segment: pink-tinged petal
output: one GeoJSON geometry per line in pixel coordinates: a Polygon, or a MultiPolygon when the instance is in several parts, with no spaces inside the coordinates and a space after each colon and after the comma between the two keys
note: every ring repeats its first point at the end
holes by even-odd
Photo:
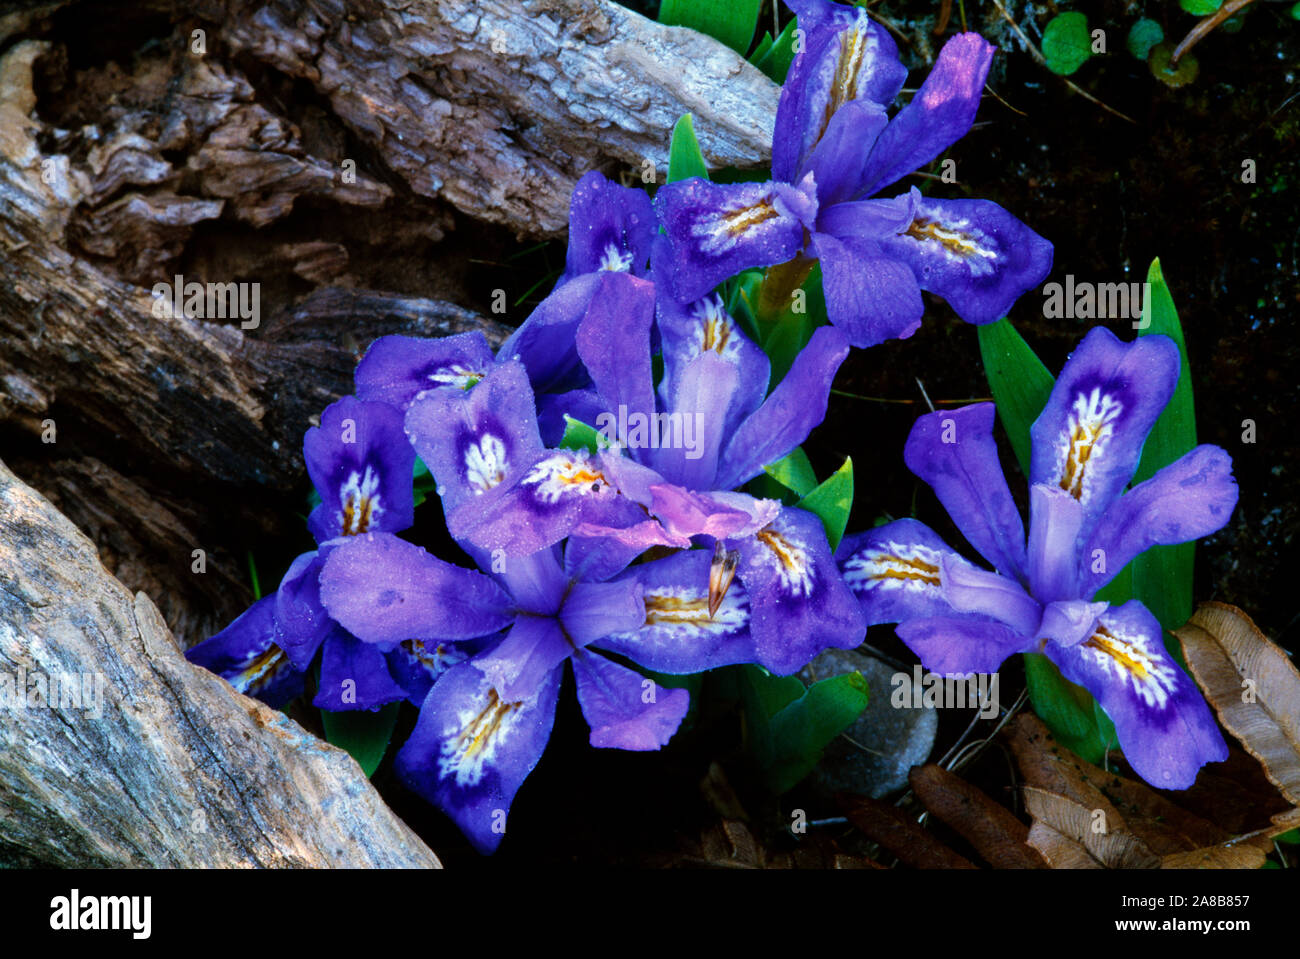
{"type": "Polygon", "coordinates": [[[526,473],[494,502],[492,510],[484,511],[476,502],[467,502],[447,515],[448,531],[455,537],[487,550],[501,549],[509,556],[526,555],[555,544],[584,524],[611,529],[626,528],[646,520],[644,509],[619,493],[606,473],[606,463],[618,454],[591,455],[585,450],[552,450],[533,460],[526,473]]]}
{"type": "Polygon", "coordinates": [[[1162,335],[1148,335],[1126,344],[1102,326],[1091,330],[1063,367],[1044,410],[1031,428],[1031,483],[1057,486],[1078,500],[1084,512],[1080,536],[1086,541],[1100,518],[1133,477],[1145,439],[1170,398],[1179,376],[1180,353],[1172,340],[1162,335]]]}
{"type": "Polygon", "coordinates": [[[942,296],[965,321],[976,324],[992,323],[1004,316],[1021,295],[1040,284],[1050,272],[1053,259],[1053,245],[994,202],[983,200],[946,200],[918,198],[911,222],[879,238],[882,251],[909,267],[921,289],[942,296]]]}
{"type": "Polygon", "coordinates": [[[528,698],[544,681],[547,676],[573,653],[574,647],[566,638],[556,618],[521,614],[515,620],[505,638],[490,651],[474,658],[473,662],[484,674],[503,701],[509,702],[528,698]]]}
{"type": "Polygon", "coordinates": [[[420,547],[387,534],[372,534],[350,540],[331,552],[320,575],[321,600],[332,617],[357,637],[369,642],[395,644],[407,639],[456,640],[486,636],[510,626],[509,598],[487,575],[448,564],[420,547]]]}
{"type": "Polygon", "coordinates": [[[749,598],[742,583],[734,578],[713,615],[709,612],[709,575],[712,559],[711,551],[693,549],[631,568],[622,578],[642,586],[646,622],[637,629],[608,636],[594,643],[594,648],[613,652],[647,668],[670,674],[685,674],[754,660],[754,649],[749,634],[749,598]]]}
{"type": "Polygon", "coordinates": [[[909,620],[896,626],[897,636],[918,656],[926,670],[945,675],[996,672],[1009,656],[1032,649],[1034,642],[1033,636],[1027,637],[1003,623],[968,616],[959,618],[939,617],[909,620]]]}
{"type": "Polygon", "coordinates": [[[373,644],[362,641],[337,627],[324,642],[318,688],[312,704],[318,708],[333,711],[369,710],[408,698],[405,689],[395,682],[389,671],[386,654],[373,644]]]}
{"type": "Polygon", "coordinates": [[[720,490],[731,490],[762,473],[764,465],[775,462],[796,448],[824,418],[834,376],[850,349],[845,335],[833,327],[821,327],[814,332],[810,341],[796,357],[790,370],[757,411],[742,423],[724,449],[714,487],[720,490]]]}
{"type": "Polygon", "coordinates": [[[405,431],[436,481],[445,513],[450,514],[468,502],[476,512],[489,512],[510,487],[525,475],[542,451],[532,393],[522,364],[508,360],[496,367],[470,391],[439,391],[414,402],[405,416],[405,431]]]}
{"type": "Polygon", "coordinates": [[[968,132],[974,120],[995,48],[976,33],[961,33],[947,42],[929,74],[918,91],[876,140],[869,159],[870,175],[864,179],[860,195],[868,196],[927,164],[968,132]]]}
{"type": "Polygon", "coordinates": [[[816,216],[816,200],[793,186],[777,182],[761,183],[715,184],[696,177],[662,186],[654,201],[669,241],[669,254],[662,263],[656,262],[656,278],[678,302],[692,302],[710,293],[719,283],[747,268],[773,265],[792,259],[802,248],[805,229],[811,226],[816,216]]]}
{"type": "Polygon", "coordinates": [[[886,255],[876,241],[854,237],[835,238],[821,233],[814,235],[814,249],[820,261],[828,315],[832,323],[846,334],[851,345],[858,348],[868,348],[891,339],[907,339],[919,329],[924,308],[919,287],[910,269],[904,264],[886,255]]]}
{"type": "Polygon", "coordinates": [[[1018,579],[1023,577],[1026,565],[1024,526],[1001,469],[992,430],[996,407],[991,403],[982,403],[951,410],[942,410],[918,418],[905,445],[904,458],[909,469],[930,485],[962,534],[1000,573],[1018,579]]]}
{"type": "Polygon", "coordinates": [[[560,622],[571,645],[580,648],[612,634],[636,629],[644,624],[646,612],[640,584],[629,579],[610,583],[576,582],[569,591],[560,614],[560,622]]]}
{"type": "Polygon", "coordinates": [[[653,283],[618,274],[604,277],[576,334],[576,349],[607,409],[618,419],[621,411],[624,419],[634,414],[647,415],[655,412],[655,399],[651,362],[651,331],[655,314],[655,288],[653,283]]]}
{"type": "Polygon", "coordinates": [[[382,337],[371,345],[355,370],[356,395],[363,401],[383,401],[404,411],[420,393],[435,389],[467,389],[485,376],[496,362],[483,331],[475,331],[439,338],[412,337],[396,335],[382,337]]]}
{"type": "Polygon", "coordinates": [[[432,688],[422,707],[414,730],[396,757],[395,770],[408,787],[445,812],[481,853],[492,853],[503,837],[510,806],[520,786],[541,758],[552,729],[562,670],[553,670],[525,701],[504,702],[481,671],[470,662],[452,667],[432,688]]]}
{"type": "Polygon", "coordinates": [[[903,622],[913,619],[957,616],[956,612],[948,603],[942,587],[943,563],[958,564],[966,562],[927,526],[913,519],[901,519],[843,539],[836,553],[844,582],[859,599],[868,625],[903,622]]]}
{"type": "Polygon", "coordinates": [[[755,661],[777,675],[793,674],[826,648],[854,648],[865,636],[866,624],[857,599],[842,580],[827,543],[824,528],[816,516],[802,509],[784,508],[773,522],[753,536],[726,543],[741,553],[735,576],[744,584],[751,603],[750,631],[755,645],[755,661]]]}
{"type": "Polygon", "coordinates": [[[322,500],[308,518],[308,527],[319,544],[341,536],[352,536],[370,532],[398,532],[411,526],[414,516],[412,475],[415,453],[402,430],[402,412],[387,403],[362,401],[346,396],[331,405],[322,413],[320,426],[309,429],[304,439],[304,454],[307,470],[322,500]]]}
{"type": "Polygon", "coordinates": [[[1049,642],[1044,650],[1067,679],[1091,691],[1114,724],[1120,745],[1131,768],[1150,784],[1165,789],[1189,789],[1203,764],[1228,759],[1226,744],[1200,691],[1166,651],[1158,621],[1139,601],[1132,601],[1101,614],[1093,635],[1070,648],[1049,642]]]}
{"type": "Polygon", "coordinates": [[[579,702],[591,730],[590,743],[593,747],[643,751],[660,749],[672,738],[689,708],[689,693],[683,689],[666,689],[635,672],[593,653],[581,650],[575,653],[572,660],[579,702]]]}
{"type": "MultiPolygon", "coordinates": [[[[896,45],[885,30],[870,20],[865,10],[835,4],[797,0],[789,6],[796,11],[804,43],[793,61],[782,88],[773,140],[773,175],[780,180],[794,183],[806,171],[807,161],[835,118],[850,104],[866,102],[886,106],[894,100],[906,80],[907,71],[899,59],[896,45]]],[[[872,141],[867,139],[860,147],[865,155],[872,141]]]]}
{"type": "Polygon", "coordinates": [[[1043,603],[1074,598],[1092,593],[1081,594],[1079,578],[1080,562],[1078,539],[1083,520],[1083,512],[1078,500],[1058,487],[1035,484],[1030,487],[1030,528],[1028,548],[1028,575],[1032,593],[1043,603]]]}
{"type": "Polygon", "coordinates": [[[620,186],[594,170],[585,174],[575,186],[570,200],[569,235],[564,282],[582,274],[600,271],[625,272],[638,276],[645,276],[656,225],[652,203],[644,190],[620,186]]]}
{"type": "Polygon", "coordinates": [[[1238,491],[1229,454],[1217,446],[1200,445],[1121,496],[1103,515],[1080,561],[1080,575],[1084,583],[1085,595],[1092,595],[1134,558],[1152,546],[1188,542],[1214,533],[1226,524],[1237,502],[1238,491]]]}
{"type": "Polygon", "coordinates": [[[1002,622],[1021,635],[1033,636],[1038,628],[1043,614],[1042,607],[1029,596],[1019,584],[1000,575],[976,568],[959,559],[944,557],[942,561],[941,589],[950,606],[959,613],[975,614],[1002,622]]]}

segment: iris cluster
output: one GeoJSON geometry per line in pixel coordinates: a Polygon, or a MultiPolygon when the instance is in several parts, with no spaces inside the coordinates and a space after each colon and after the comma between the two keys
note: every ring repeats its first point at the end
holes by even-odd
{"type": "Polygon", "coordinates": [[[373,343],[355,372],[355,394],[330,405],[304,439],[304,457],[320,502],[307,521],[318,547],[295,560],[278,588],[189,656],[273,706],[301,695],[314,673],[315,705],[324,710],[370,710],[405,699],[420,708],[416,727],[395,758],[402,780],[449,815],[481,852],[497,848],[513,797],[546,748],[567,669],[596,747],[655,751],[670,741],[688,711],[688,694],[648,678],[751,662],[788,676],[825,649],[859,646],[869,625],[889,621],[932,670],[990,671],[1014,651],[1046,651],[1067,675],[1097,693],[1137,770],[1159,785],[1183,785],[1224,747],[1196,689],[1164,652],[1155,620],[1136,602],[1114,609],[1090,597],[1146,546],[1200,537],[1224,524],[1236,498],[1226,453],[1204,446],[1126,494],[1143,438],[1174,387],[1178,350],[1157,336],[1129,346],[1095,330],[1067,366],[1036,429],[1029,542],[993,453],[989,404],[921,418],[906,449],[907,464],[928,482],[995,574],[967,562],[919,523],[906,519],[845,540],[835,556],[817,515],[743,490],[768,465],[792,453],[824,417],[833,377],[849,350],[913,334],[921,321],[923,289],[941,295],[971,323],[993,322],[1051,269],[1051,245],[987,200],[929,200],[914,189],[883,199],[875,194],[935,158],[970,128],[994,49],[974,33],[953,38],[912,100],[891,117],[887,109],[907,76],[891,40],[858,9],[818,0],[792,2],[807,37],[781,93],[770,183],[714,184],[698,177],[661,187],[654,198],[589,172],[573,191],[566,269],[555,289],[495,353],[480,332],[429,340],[390,335],[373,343]],[[790,289],[820,260],[828,317],[776,384],[767,356],[726,308],[716,288],[742,270],[763,267],[790,289]],[[415,472],[431,473],[448,532],[477,568],[446,562],[412,541],[415,472]],[[565,442],[574,424],[610,425],[595,443],[565,442]],[[1108,575],[1089,560],[1103,549],[1108,575]]]}

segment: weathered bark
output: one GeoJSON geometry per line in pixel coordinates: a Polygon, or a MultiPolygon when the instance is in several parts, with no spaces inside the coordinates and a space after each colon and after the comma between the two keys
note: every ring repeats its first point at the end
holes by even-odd
{"type": "Polygon", "coordinates": [[[0,464],[0,692],[5,692],[0,730],[0,861],[21,865],[88,866],[241,866],[438,867],[437,858],[386,806],[348,754],[317,740],[284,715],[237,693],[223,680],[186,662],[153,603],[142,592],[134,596],[101,568],[94,545],[44,499],[0,464]],[[49,693],[56,679],[78,692],[93,691],[77,703],[49,693]],[[11,701],[19,685],[22,701],[11,701]],[[103,698],[96,709],[95,688],[103,698]]]}
{"type": "Polygon", "coordinates": [[[696,31],[660,25],[608,0],[296,0],[203,0],[196,11],[221,25],[216,30],[221,41],[291,76],[304,79],[329,100],[334,112],[421,196],[441,198],[474,217],[506,225],[521,235],[552,236],[564,232],[571,187],[586,170],[616,164],[639,176],[646,160],[654,163],[661,183],[667,171],[669,133],[680,115],[692,112],[704,157],[713,166],[758,167],[770,152],[778,87],[732,51],[696,31]]]}

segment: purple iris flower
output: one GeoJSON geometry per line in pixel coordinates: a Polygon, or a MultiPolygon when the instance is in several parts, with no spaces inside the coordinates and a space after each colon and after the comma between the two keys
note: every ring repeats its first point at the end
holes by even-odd
{"type": "Polygon", "coordinates": [[[390,534],[374,533],[343,543],[328,555],[321,578],[321,595],[330,614],[363,640],[382,645],[417,636],[427,644],[484,640],[490,643],[469,661],[454,665],[437,680],[424,700],[415,730],[397,756],[396,769],[411,788],[444,810],[482,853],[496,850],[514,794],[539,760],[549,738],[565,663],[571,663],[580,705],[591,729],[592,746],[653,751],[668,743],[689,708],[688,692],[664,687],[595,651],[600,647],[653,667],[692,672],[743,660],[748,613],[742,590],[713,618],[693,576],[708,559],[704,553],[688,553],[649,563],[612,582],[595,582],[583,575],[583,545],[571,539],[561,559],[559,546],[508,559],[469,547],[482,572],[451,565],[390,534]]]}
{"type": "Polygon", "coordinates": [[[925,415],[916,422],[904,451],[907,466],[930,485],[963,535],[998,572],[985,571],[964,560],[925,525],[906,518],[844,540],[838,553],[846,582],[858,595],[870,624],[898,622],[897,633],[928,669],[942,673],[993,672],[1014,652],[1044,652],[1068,680],[1087,688],[1114,722],[1120,745],[1132,768],[1155,787],[1188,789],[1203,764],[1228,758],[1226,745],[1197,687],[1166,651],[1159,622],[1138,600],[1115,607],[1092,597],[1133,559],[1152,545],[1188,542],[1224,527],[1238,498],[1229,455],[1219,447],[1203,444],[1128,491],[1145,439],[1172,394],[1179,374],[1179,349],[1169,338],[1153,335],[1125,344],[1104,328],[1094,328],[1068,360],[1032,433],[1029,540],[999,465],[992,430],[994,407],[988,403],[925,415]]]}
{"type": "Polygon", "coordinates": [[[705,545],[736,553],[735,576],[747,590],[752,612],[753,660],[781,675],[795,672],[826,647],[853,648],[866,632],[857,605],[838,574],[820,519],[808,512],[731,491],[798,446],[824,417],[833,375],[849,350],[844,335],[832,327],[819,328],[785,377],[768,396],[770,361],[726,312],[719,297],[711,295],[687,307],[660,301],[658,319],[664,370],[657,391],[653,381],[651,349],[655,307],[652,295],[589,313],[576,335],[577,348],[603,409],[593,423],[627,455],[605,454],[605,472],[622,496],[640,504],[654,520],[613,530],[587,518],[574,532],[624,543],[631,556],[652,545],[688,546],[697,535],[705,545]]]}
{"type": "Polygon", "coordinates": [[[995,48],[974,33],[962,33],[948,42],[917,94],[890,120],[885,110],[907,77],[892,40],[862,9],[818,0],[796,0],[792,4],[807,35],[805,47],[794,60],[779,103],[774,135],[772,182],[716,185],[698,177],[663,186],[654,200],[669,240],[669,256],[655,266],[656,279],[680,302],[693,302],[742,269],[783,265],[787,296],[819,260],[829,318],[859,348],[914,334],[923,314],[922,290],[943,296],[963,319],[978,324],[993,322],[1051,271],[1052,245],[992,201],[930,199],[914,189],[888,199],[869,198],[932,160],[970,130],[995,48]]]}
{"type": "Polygon", "coordinates": [[[319,578],[329,552],[348,538],[377,531],[400,532],[413,523],[412,467],[415,455],[402,430],[402,414],[389,404],[345,397],[324,410],[320,426],[308,430],[304,442],[304,460],[321,501],[308,518],[308,526],[320,548],[296,558],[275,593],[262,598],[221,632],[190,650],[187,658],[225,677],[235,688],[278,707],[303,692],[306,672],[319,651],[321,655],[320,681],[313,704],[329,711],[367,709],[425,693],[434,676],[457,656],[450,650],[426,649],[416,640],[377,646],[359,639],[332,619],[321,604],[319,578]]]}

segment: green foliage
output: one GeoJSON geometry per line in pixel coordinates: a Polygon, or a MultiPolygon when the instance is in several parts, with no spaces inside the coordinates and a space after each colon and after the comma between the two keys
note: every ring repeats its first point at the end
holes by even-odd
{"type": "Polygon", "coordinates": [[[859,716],[868,703],[867,682],[861,674],[853,672],[819,681],[806,688],[796,677],[775,677],[759,666],[747,665],[738,668],[745,721],[747,747],[762,771],[768,788],[777,795],[789,790],[807,775],[820,759],[827,744],[859,716]]]}
{"type": "Polygon", "coordinates": [[[1199,67],[1198,62],[1192,54],[1186,54],[1180,59],[1176,67],[1171,65],[1171,57],[1175,46],[1167,41],[1157,45],[1151,49],[1148,64],[1150,71],[1154,77],[1171,88],[1178,88],[1193,82],[1197,76],[1199,67]]]}
{"type": "Polygon", "coordinates": [[[1023,472],[1028,477],[1030,457],[1030,428],[1045,406],[1055,379],[1007,319],[978,327],[979,345],[987,378],[995,401],[1000,419],[1023,472]]]}
{"type": "Polygon", "coordinates": [[[1216,12],[1222,4],[1222,0],[1179,0],[1179,5],[1185,12],[1197,16],[1207,16],[1216,12]]]}
{"type": "MultiPolygon", "coordinates": [[[[1147,279],[1151,293],[1144,305],[1140,335],[1166,335],[1176,343],[1180,352],[1180,376],[1173,396],[1147,438],[1134,479],[1135,484],[1144,481],[1194,448],[1197,440],[1191,372],[1182,327],[1158,259],[1150,265],[1147,279]]],[[[1181,627],[1191,615],[1195,546],[1193,542],[1149,549],[1132,561],[1133,591],[1168,631],[1181,627]]]]}
{"type": "Polygon", "coordinates": [[[373,712],[364,710],[337,712],[322,710],[321,717],[327,741],[347,751],[358,763],[367,777],[372,776],[380,764],[387,750],[398,715],[400,703],[391,703],[373,712]]]}
{"type": "Polygon", "coordinates": [[[688,27],[711,36],[744,56],[750,48],[763,0],[662,0],[658,19],[662,24],[688,27]]]}
{"type": "Polygon", "coordinates": [[[808,496],[817,486],[816,475],[806,454],[800,446],[776,462],[764,467],[765,472],[784,487],[801,497],[808,496]]]}
{"type": "Polygon", "coordinates": [[[560,442],[560,448],[577,450],[584,449],[588,452],[594,454],[600,449],[603,441],[601,433],[591,426],[565,414],[566,430],[560,442]]]}
{"type": "Polygon", "coordinates": [[[809,492],[797,503],[798,507],[813,513],[822,521],[832,553],[837,548],[844,534],[853,502],[854,486],[852,459],[847,457],[841,467],[825,481],[809,492]]]}
{"type": "Polygon", "coordinates": [[[420,458],[416,457],[413,468],[413,486],[414,506],[418,507],[427,499],[430,494],[436,492],[436,483],[429,470],[420,458]]]}
{"type": "Polygon", "coordinates": [[[1152,48],[1164,39],[1163,30],[1158,22],[1148,18],[1141,18],[1133,23],[1129,31],[1126,43],[1128,51],[1136,58],[1143,61],[1147,60],[1152,48]]]}
{"type": "Polygon", "coordinates": [[[1092,43],[1085,14],[1075,11],[1057,15],[1048,24],[1044,33],[1042,51],[1050,70],[1060,75],[1071,75],[1092,56],[1092,43]]]}
{"type": "Polygon", "coordinates": [[[750,62],[765,73],[770,79],[779,84],[783,84],[795,54],[793,48],[794,38],[797,21],[791,20],[774,41],[770,33],[765,34],[762,40],[750,58],[750,62]]]}
{"type": "Polygon", "coordinates": [[[670,143],[667,182],[671,183],[697,176],[708,179],[707,168],[693,129],[692,115],[688,113],[679,118],[674,127],[670,143]]]}

